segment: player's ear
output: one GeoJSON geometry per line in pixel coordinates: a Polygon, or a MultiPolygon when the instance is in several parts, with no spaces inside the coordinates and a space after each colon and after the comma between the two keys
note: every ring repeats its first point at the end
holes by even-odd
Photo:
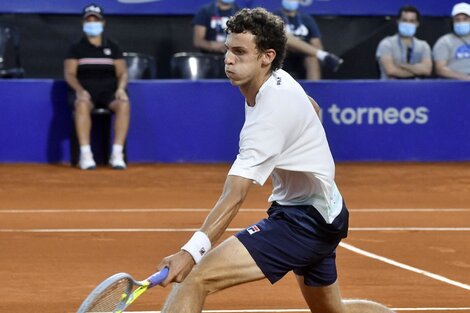
{"type": "Polygon", "coordinates": [[[267,49],[263,54],[262,61],[263,65],[267,65],[271,64],[274,60],[276,56],[276,53],[274,49],[267,49]]]}

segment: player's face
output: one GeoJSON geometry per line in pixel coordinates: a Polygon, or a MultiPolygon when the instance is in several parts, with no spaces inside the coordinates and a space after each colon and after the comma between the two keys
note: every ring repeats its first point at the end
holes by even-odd
{"type": "Polygon", "coordinates": [[[261,74],[262,62],[262,57],[256,48],[253,33],[229,33],[226,40],[225,71],[227,76],[233,85],[237,86],[241,86],[249,84],[261,74]]]}

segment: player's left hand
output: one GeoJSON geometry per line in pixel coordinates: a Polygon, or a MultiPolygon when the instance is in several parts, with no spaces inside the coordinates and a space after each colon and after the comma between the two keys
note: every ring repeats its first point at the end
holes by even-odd
{"type": "Polygon", "coordinates": [[[167,278],[160,284],[164,287],[173,282],[182,282],[191,271],[195,263],[193,257],[187,252],[182,250],[172,255],[165,257],[160,263],[157,267],[158,271],[165,267],[169,267],[169,273],[167,278]]]}
{"type": "Polygon", "coordinates": [[[117,100],[121,100],[128,101],[128,96],[125,90],[123,89],[117,89],[115,93],[115,97],[117,100]]]}

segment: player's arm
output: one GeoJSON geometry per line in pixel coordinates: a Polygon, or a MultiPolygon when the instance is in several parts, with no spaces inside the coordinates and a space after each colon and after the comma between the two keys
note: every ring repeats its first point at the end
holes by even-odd
{"type": "Polygon", "coordinates": [[[210,239],[211,243],[215,243],[219,239],[238,212],[239,209],[246,197],[253,183],[251,179],[247,179],[242,177],[229,175],[226,179],[222,194],[214,207],[208,215],[201,228],[201,231],[205,233],[210,239]]]}
{"type": "Polygon", "coordinates": [[[320,116],[320,113],[321,109],[317,102],[311,97],[307,95],[314,109],[318,116],[320,116]]]}
{"type": "Polygon", "coordinates": [[[78,93],[84,89],[79,82],[77,78],[78,59],[66,59],[64,62],[64,78],[67,83],[74,91],[78,93]]]}
{"type": "Polygon", "coordinates": [[[194,25],[193,34],[193,43],[194,47],[195,47],[202,50],[213,52],[218,52],[220,53],[225,52],[225,46],[223,42],[211,41],[206,40],[205,38],[207,30],[206,26],[200,25],[194,25]]]}
{"type": "Polygon", "coordinates": [[[401,68],[408,71],[412,73],[416,76],[430,76],[432,71],[432,62],[431,58],[426,58],[421,61],[421,62],[414,64],[400,64],[401,68]]]}
{"type": "Polygon", "coordinates": [[[287,46],[290,51],[301,53],[310,56],[317,56],[317,52],[322,49],[302,40],[299,38],[289,33],[286,33],[287,39],[287,46]]]}
{"type": "Polygon", "coordinates": [[[158,270],[167,267],[170,269],[169,275],[162,285],[165,286],[172,282],[181,282],[190,273],[192,268],[221,236],[237,213],[252,185],[252,180],[237,176],[228,175],[221,196],[211,211],[206,218],[200,230],[193,235],[186,245],[178,252],[163,259],[158,266],[158,270]]]}
{"type": "Polygon", "coordinates": [[[391,56],[387,54],[380,57],[379,60],[384,70],[388,77],[393,78],[409,78],[415,76],[415,74],[409,70],[403,68],[396,65],[395,64],[391,56]]]}
{"type": "MultiPolygon", "coordinates": [[[[317,57],[315,56],[307,56],[306,58],[305,56],[306,75],[306,79],[313,80],[320,80],[321,78],[321,68],[320,63],[317,57]]],[[[310,44],[318,49],[322,50],[323,46],[321,41],[319,37],[315,37],[310,39],[310,44]]]]}
{"type": "Polygon", "coordinates": [[[126,62],[124,59],[116,59],[114,62],[115,67],[115,71],[117,80],[116,99],[124,100],[128,100],[128,95],[127,97],[126,89],[128,82],[128,74],[126,62]]]}
{"type": "Polygon", "coordinates": [[[441,77],[453,79],[466,80],[470,80],[470,76],[467,75],[462,73],[456,72],[449,68],[448,65],[448,61],[446,60],[436,60],[435,63],[436,74],[441,77]]]}
{"type": "Polygon", "coordinates": [[[68,85],[75,91],[77,99],[90,100],[90,96],[89,94],[83,87],[80,83],[77,78],[78,60],[76,59],[66,59],[64,62],[64,78],[68,85]]]}

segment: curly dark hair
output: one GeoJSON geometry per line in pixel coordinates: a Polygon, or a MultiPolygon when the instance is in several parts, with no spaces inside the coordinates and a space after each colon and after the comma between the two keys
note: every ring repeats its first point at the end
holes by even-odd
{"type": "Polygon", "coordinates": [[[233,33],[237,33],[251,32],[255,37],[255,41],[256,47],[259,52],[264,52],[270,49],[275,50],[276,56],[271,65],[271,69],[274,71],[281,68],[285,57],[287,38],[285,32],[283,20],[279,17],[262,8],[247,9],[245,8],[238,12],[227,21],[227,27],[226,31],[228,34],[233,33]]]}

